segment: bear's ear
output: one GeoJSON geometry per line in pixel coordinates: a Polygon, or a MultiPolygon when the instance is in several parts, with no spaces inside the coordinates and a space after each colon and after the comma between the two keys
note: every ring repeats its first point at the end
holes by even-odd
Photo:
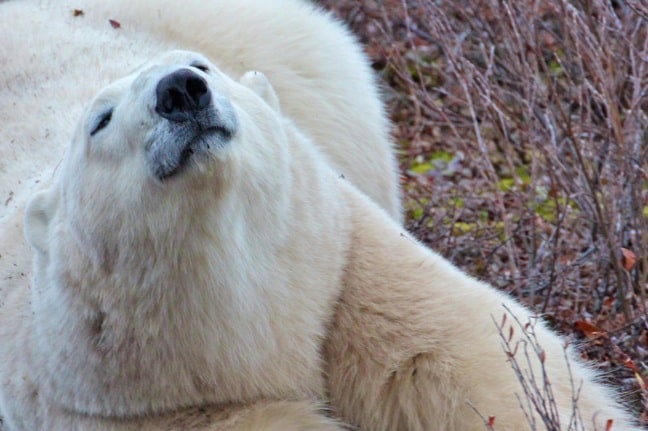
{"type": "Polygon", "coordinates": [[[239,82],[256,93],[275,111],[280,112],[280,107],[279,100],[272,86],[266,76],[262,72],[256,71],[248,71],[240,78],[239,82]]]}
{"type": "Polygon", "coordinates": [[[48,229],[51,219],[55,212],[57,204],[56,193],[52,190],[46,189],[38,192],[32,198],[28,204],[26,211],[24,228],[26,237],[31,246],[44,254],[48,248],[48,229]]]}

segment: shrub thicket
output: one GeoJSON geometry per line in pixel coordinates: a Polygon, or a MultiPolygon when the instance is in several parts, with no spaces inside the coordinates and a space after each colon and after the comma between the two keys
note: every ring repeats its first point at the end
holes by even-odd
{"type": "Polygon", "coordinates": [[[596,361],[643,409],[641,375],[646,375],[648,336],[646,287],[648,276],[648,6],[640,0],[613,1],[597,0],[469,0],[465,1],[403,0],[324,0],[324,4],[348,22],[363,41],[383,81],[401,155],[408,229],[465,270],[516,296],[546,318],[557,330],[582,343],[583,356],[596,361]]]}

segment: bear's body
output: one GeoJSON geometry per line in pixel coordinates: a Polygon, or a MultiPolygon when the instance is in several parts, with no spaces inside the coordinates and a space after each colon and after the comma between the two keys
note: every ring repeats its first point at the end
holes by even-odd
{"type": "MultiPolygon", "coordinates": [[[[369,66],[352,36],[331,17],[300,0],[192,2],[152,1],[3,2],[0,6],[0,90],[1,148],[0,191],[6,206],[0,214],[1,325],[3,368],[2,406],[8,426],[24,429],[68,429],[91,426],[92,420],[77,413],[128,416],[220,402],[249,402],[261,399],[312,400],[321,398],[324,388],[319,351],[339,287],[345,245],[330,233],[344,228],[334,219],[319,221],[320,202],[329,199],[328,209],[344,217],[344,208],[334,197],[334,186],[321,180],[323,168],[350,179],[384,204],[396,219],[400,217],[398,181],[386,119],[369,66]],[[42,202],[44,214],[65,199],[58,189],[70,162],[59,163],[84,109],[98,90],[154,57],[177,47],[200,50],[218,63],[218,69],[235,81],[249,70],[261,70],[276,84],[265,93],[265,78],[242,78],[255,91],[275,104],[280,96],[282,113],[294,123],[295,152],[263,151],[272,144],[263,133],[284,140],[283,129],[245,128],[239,133],[262,142],[250,142],[237,173],[239,191],[223,197],[222,214],[210,213],[212,231],[191,220],[202,212],[195,199],[175,206],[188,231],[208,242],[234,235],[218,256],[206,253],[189,236],[199,255],[191,255],[173,218],[150,220],[152,229],[174,236],[172,249],[161,236],[156,240],[160,248],[126,229],[127,219],[145,216],[133,207],[119,213],[117,196],[105,189],[103,210],[94,213],[92,223],[107,229],[102,232],[75,232],[69,244],[80,249],[61,253],[74,266],[58,276],[79,276],[74,285],[93,287],[72,293],[66,289],[33,287],[43,281],[30,270],[32,254],[22,237],[22,218],[28,196],[53,181],[52,192],[42,202]],[[139,258],[149,259],[142,267],[150,284],[122,271],[139,258]],[[327,242],[330,256],[310,256],[307,249],[327,242]],[[139,290],[106,291],[124,282],[139,283],[139,290]],[[196,270],[199,260],[211,267],[218,280],[196,270]],[[294,241],[288,231],[309,234],[309,244],[294,241]],[[94,282],[107,274],[130,278],[106,280],[112,287],[94,282]],[[314,258],[321,265],[322,273],[314,279],[310,267],[314,258]],[[119,244],[101,243],[109,229],[119,244]],[[294,191],[283,190],[283,185],[294,178],[294,191]],[[218,285],[241,286],[229,291],[218,291],[218,285]],[[304,200],[291,198],[298,188],[304,200]],[[258,233],[244,230],[253,225],[259,226],[258,233]],[[252,173],[265,171],[265,181],[252,173]],[[302,157],[305,166],[292,170],[302,157]],[[261,232],[272,226],[273,236],[261,232]],[[274,295],[275,306],[264,301],[274,295]],[[98,244],[83,243],[100,238],[98,244]]],[[[88,169],[89,176],[101,176],[141,205],[140,186],[127,179],[136,171],[112,171],[114,164],[105,171],[88,169]]],[[[321,422],[326,430],[333,425],[310,405],[288,405],[295,416],[321,422]]],[[[96,153],[96,159],[108,163],[117,156],[111,149],[96,153]]],[[[68,151],[68,158],[83,158],[85,150],[78,146],[68,151]]],[[[119,424],[113,426],[139,429],[141,424],[119,424]]],[[[191,196],[182,186],[173,193],[191,196]]],[[[107,100],[121,91],[118,83],[107,100]]],[[[196,181],[195,190],[209,186],[196,181]]],[[[281,123],[276,111],[272,120],[281,123]]],[[[127,113],[119,121],[130,121],[127,113]]],[[[55,222],[63,230],[67,223],[55,222]]]]}
{"type": "MultiPolygon", "coordinates": [[[[317,410],[329,401],[334,416],[363,430],[477,430],[485,427],[466,401],[484,415],[496,417],[496,429],[516,430],[528,428],[515,394],[522,392],[501,348],[496,325],[506,306],[524,322],[531,314],[508,297],[468,277],[403,233],[398,224],[398,189],[383,115],[368,70],[352,40],[339,26],[303,2],[286,0],[267,2],[220,1],[203,8],[204,2],[103,2],[36,7],[30,3],[2,3],[0,34],[3,64],[0,92],[3,142],[12,142],[1,184],[14,192],[0,223],[2,292],[8,294],[0,310],[0,411],[7,430],[82,429],[123,431],[141,429],[282,430],[339,430],[343,427],[317,410]],[[26,211],[25,230],[31,251],[21,242],[18,214],[28,195],[33,195],[26,211]],[[205,55],[184,51],[163,52],[175,45],[201,50],[205,55]],[[39,55],[18,50],[22,45],[42,47],[39,55]],[[68,140],[71,144],[61,162],[60,150],[68,140]],[[96,89],[125,74],[95,96],[96,89]],[[50,55],[44,67],[37,59],[50,55]],[[89,83],[82,79],[96,69],[89,83]]],[[[572,356],[573,384],[582,386],[578,407],[587,429],[605,429],[607,419],[614,419],[614,430],[633,430],[627,415],[587,369],[572,356]]],[[[572,411],[570,373],[562,357],[562,340],[539,323],[535,326],[564,427],[572,411]]]]}

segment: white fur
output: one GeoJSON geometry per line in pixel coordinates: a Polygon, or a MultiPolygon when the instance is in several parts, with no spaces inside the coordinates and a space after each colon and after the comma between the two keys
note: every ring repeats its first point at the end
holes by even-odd
{"type": "MultiPolygon", "coordinates": [[[[467,276],[405,234],[398,225],[397,189],[383,115],[367,70],[352,40],[338,25],[300,1],[247,2],[241,1],[197,2],[88,2],[82,4],[35,6],[28,2],[0,4],[2,50],[0,92],[3,141],[13,142],[2,185],[16,190],[0,223],[2,289],[9,294],[0,312],[0,406],[8,430],[92,429],[333,430],[343,428],[316,408],[329,401],[334,416],[362,430],[479,430],[485,427],[466,401],[486,416],[495,416],[498,431],[529,428],[515,396],[521,390],[501,348],[495,324],[503,312],[502,303],[524,322],[531,313],[507,296],[467,276]],[[221,130],[201,141],[189,163],[174,176],[163,180],[152,174],[152,149],[163,155],[183,139],[156,110],[156,86],[168,75],[187,68],[207,82],[221,130]],[[21,243],[16,213],[28,195],[33,195],[26,212],[25,232],[32,253],[21,243]],[[112,119],[100,132],[91,133],[110,108],[112,119]],[[58,168],[59,151],[68,139],[71,143],[58,168]],[[34,60],[22,44],[41,50],[34,60]],[[175,45],[203,52],[169,51],[175,45]],[[120,22],[120,30],[109,27],[107,18],[120,22]],[[72,8],[84,10],[84,17],[72,17],[72,8]],[[115,81],[92,97],[105,81],[115,81]],[[43,35],[28,31],[41,25],[43,35]]],[[[571,353],[571,379],[580,386],[579,407],[587,429],[604,429],[606,419],[614,419],[613,431],[634,429],[629,418],[590,371],[571,353]]],[[[570,375],[562,356],[562,339],[539,323],[535,327],[563,425],[572,412],[570,375]]]]}
{"type": "Polygon", "coordinates": [[[277,97],[261,72],[245,78],[249,88],[230,79],[200,55],[178,50],[159,57],[103,90],[93,101],[79,123],[71,145],[51,187],[36,194],[27,210],[25,231],[35,253],[32,294],[27,305],[26,290],[18,290],[4,308],[0,354],[6,366],[0,371],[3,380],[2,409],[11,428],[50,429],[74,422],[70,415],[97,415],[103,417],[136,417],[197,405],[247,403],[260,399],[321,400],[324,386],[319,351],[340,285],[347,243],[331,233],[347,234],[346,210],[335,196],[334,182],[324,180],[333,175],[313,144],[275,110],[277,97]],[[147,165],[150,140],[157,145],[157,130],[168,122],[154,112],[156,85],[163,77],[196,62],[209,65],[210,73],[200,73],[209,85],[219,117],[232,124],[233,136],[225,142],[212,141],[207,155],[197,156],[182,173],[164,181],[152,177],[147,165]],[[93,136],[90,132],[108,105],[114,108],[109,125],[93,136]],[[335,217],[320,217],[321,203],[325,201],[335,217]],[[325,257],[308,253],[312,247],[329,251],[325,257]],[[63,420],[54,405],[64,408],[63,420]]]}
{"type": "MultiPolygon", "coordinates": [[[[2,153],[0,175],[0,194],[6,202],[0,216],[1,336],[2,411],[8,428],[39,429],[86,427],[93,421],[78,415],[131,416],[205,404],[251,402],[261,398],[318,400],[324,391],[319,351],[339,288],[346,244],[330,233],[345,231],[345,210],[322,171],[349,178],[400,219],[398,183],[387,123],[368,64],[352,36],[330,16],[299,0],[263,1],[89,1],[3,2],[0,6],[0,106],[2,153]],[[197,55],[180,52],[155,57],[175,48],[199,50],[217,65],[208,80],[215,95],[232,103],[241,129],[230,144],[179,180],[159,185],[147,177],[140,145],[150,123],[155,78],[195,59],[197,55]],[[108,103],[124,107],[115,111],[108,133],[89,139],[87,133],[108,103]],[[34,255],[34,273],[30,276],[30,254],[21,234],[24,203],[33,194],[24,227],[34,255]],[[96,91],[134,69],[136,73],[109,86],[86,108],[96,91]],[[321,202],[338,215],[321,219],[321,202]],[[328,256],[311,255],[310,247],[329,249],[328,256]],[[67,143],[74,142],[61,161],[67,143]]],[[[322,428],[332,426],[321,416],[322,428]]]]}
{"type": "Polygon", "coordinates": [[[569,348],[565,357],[565,341],[549,329],[527,309],[505,294],[463,273],[442,257],[420,245],[373,204],[350,187],[344,187],[343,194],[350,207],[353,221],[351,244],[345,273],[343,293],[338,301],[335,324],[331,327],[325,349],[329,393],[336,413],[347,422],[368,430],[410,430],[483,431],[487,427],[471,405],[485,418],[494,417],[497,431],[542,430],[547,429],[535,410],[531,408],[505,354],[498,327],[504,322],[501,332],[507,339],[527,381],[534,379],[540,390],[544,390],[542,363],[532,347],[533,333],[545,359],[544,366],[555,402],[553,407],[549,395],[542,395],[548,409],[555,408],[561,429],[605,430],[608,418],[613,421],[612,431],[638,430],[634,420],[616,401],[614,391],[600,384],[596,373],[581,362],[576,352],[569,348]],[[575,405],[580,425],[569,427],[575,405]],[[523,413],[520,402],[534,422],[533,428],[523,413]],[[530,360],[525,358],[525,344],[530,360]]]}
{"type": "Polygon", "coordinates": [[[328,204],[339,216],[322,219],[317,203],[335,194],[333,186],[323,181],[325,164],[302,136],[249,89],[233,81],[213,67],[207,78],[221,118],[235,116],[238,128],[230,142],[212,146],[210,157],[197,161],[175,177],[161,182],[148,174],[144,148],[150,132],[168,121],[151,113],[156,84],[163,76],[194,62],[209,63],[193,53],[175,52],[160,57],[99,93],[84,116],[52,187],[37,194],[27,211],[26,234],[35,251],[32,329],[39,340],[32,348],[34,375],[41,395],[80,412],[103,415],[135,415],[193,405],[251,401],[259,398],[314,399],[323,395],[318,353],[340,280],[346,244],[328,233],[344,230],[345,210],[336,199],[328,204]],[[115,106],[111,122],[102,132],[90,137],[88,130],[107,105],[115,106]],[[312,278],[313,257],[306,252],[308,247],[322,247],[331,253],[316,259],[322,275],[312,278]],[[79,355],[84,361],[69,361],[70,354],[79,355]],[[299,172],[301,164],[310,166],[309,172],[299,172]]]}
{"type": "MultiPolygon", "coordinates": [[[[337,173],[349,179],[397,218],[400,214],[398,184],[386,117],[379,100],[371,71],[358,45],[342,25],[303,0],[222,0],[206,3],[200,0],[96,1],[91,0],[67,1],[42,1],[4,2],[0,16],[0,87],[3,148],[0,163],[0,204],[11,197],[9,208],[19,205],[35,189],[34,181],[46,181],[71,138],[71,133],[84,106],[100,88],[123,76],[150,58],[169,49],[180,48],[201,52],[232,78],[237,78],[249,70],[260,71],[269,77],[282,103],[282,111],[310,136],[329,159],[337,173]],[[119,30],[110,27],[109,18],[121,24],[119,30]],[[82,16],[73,16],[72,10],[84,11],[82,16]]],[[[10,212],[2,212],[1,223],[10,212]]]]}

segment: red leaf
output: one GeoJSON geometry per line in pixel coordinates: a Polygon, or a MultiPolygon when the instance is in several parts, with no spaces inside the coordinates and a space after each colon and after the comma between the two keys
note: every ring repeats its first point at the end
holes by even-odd
{"type": "Polygon", "coordinates": [[[634,362],[630,357],[625,354],[624,355],[623,360],[623,364],[628,368],[633,371],[637,374],[638,370],[634,362]]]}
{"type": "Polygon", "coordinates": [[[519,343],[516,343],[514,348],[513,351],[507,351],[506,353],[509,358],[513,359],[515,357],[518,347],[519,343]]]}
{"type": "Polygon", "coordinates": [[[495,422],[495,416],[489,416],[488,419],[488,426],[492,428],[494,426],[495,422]]]}
{"type": "Polygon", "coordinates": [[[121,26],[121,25],[118,21],[111,19],[109,19],[109,22],[111,26],[115,29],[119,29],[121,26]]]}
{"type": "Polygon", "coordinates": [[[608,419],[606,423],[605,431],[610,431],[612,429],[613,421],[612,419],[608,419]]]}
{"type": "Polygon", "coordinates": [[[623,267],[628,271],[629,271],[633,268],[636,263],[637,259],[637,256],[630,250],[625,248],[621,248],[622,257],[621,258],[621,262],[623,267]]]}
{"type": "Polygon", "coordinates": [[[575,323],[576,328],[583,332],[586,338],[591,339],[596,338],[600,336],[607,336],[606,332],[600,329],[586,320],[580,320],[575,323]]]}

